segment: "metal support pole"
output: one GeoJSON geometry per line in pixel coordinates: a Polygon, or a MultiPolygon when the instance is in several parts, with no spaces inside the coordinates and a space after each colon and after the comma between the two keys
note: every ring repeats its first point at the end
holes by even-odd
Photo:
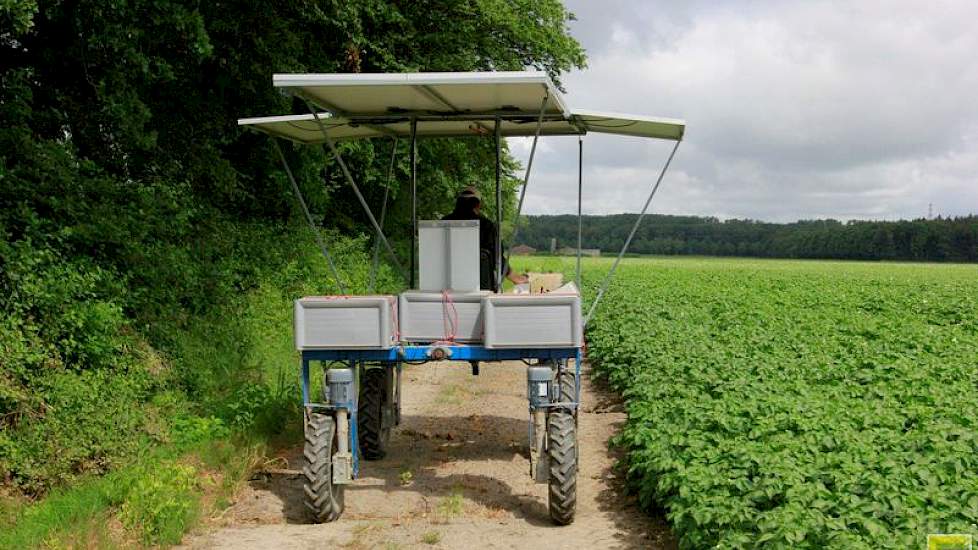
{"type": "Polygon", "coordinates": [[[582,209],[583,155],[583,136],[579,136],[579,143],[578,190],[577,202],[578,224],[577,247],[576,272],[576,282],[579,292],[583,292],[582,285],[581,255],[582,251],[582,209]]]}
{"type": "Polygon", "coordinates": [[[501,230],[503,216],[502,215],[502,189],[501,180],[502,176],[501,163],[501,120],[497,115],[494,125],[495,144],[496,148],[495,155],[495,184],[496,206],[496,232],[495,253],[497,271],[496,276],[496,291],[501,293],[504,270],[502,263],[502,253],[501,230]]]}
{"type": "Polygon", "coordinates": [[[304,408],[310,404],[310,383],[309,371],[310,369],[309,360],[303,357],[301,360],[301,370],[300,374],[301,378],[301,389],[304,408]]]}
{"type": "Polygon", "coordinates": [[[410,124],[410,153],[411,175],[411,214],[412,226],[410,256],[410,289],[416,288],[417,258],[417,241],[418,235],[417,202],[417,118],[412,118],[410,124]]]}
{"type": "Polygon", "coordinates": [[[517,211],[514,220],[514,230],[511,239],[510,247],[508,256],[512,258],[512,248],[515,244],[519,229],[519,222],[526,192],[529,178],[542,125],[543,117],[549,96],[546,93],[541,105],[531,149],[518,203],[517,211]]]}
{"type": "Polygon", "coordinates": [[[681,141],[677,141],[659,175],[643,208],[635,222],[629,235],[624,245],[608,273],[605,277],[597,294],[589,309],[588,313],[584,320],[585,328],[594,313],[597,306],[605,292],[617,267],[625,254],[645,215],[653,198],[657,191],[681,141]]]}
{"type": "Polygon", "coordinates": [[[577,406],[575,409],[575,416],[580,409],[581,405],[581,399],[580,395],[581,391],[581,372],[583,356],[580,348],[577,348],[575,355],[575,402],[577,406]]]}
{"type": "MultiPolygon", "coordinates": [[[[398,142],[396,136],[392,141],[392,148],[386,184],[384,191],[382,207],[379,223],[382,229],[385,222],[390,186],[392,181],[398,142]]],[[[373,293],[375,286],[377,272],[379,265],[379,253],[381,236],[379,233],[375,239],[368,289],[368,293],[373,293]]]]}
{"type": "Polygon", "coordinates": [[[314,221],[289,165],[279,144],[277,139],[273,138],[272,141],[282,163],[295,195],[301,207],[305,217],[313,233],[315,239],[332,272],[339,290],[341,294],[347,294],[341,279],[337,268],[323,240],[319,229],[314,221]]]}
{"type": "Polygon", "coordinates": [[[323,123],[318,113],[313,109],[312,105],[307,102],[307,106],[314,117],[323,135],[325,141],[334,158],[337,162],[365,212],[370,222],[374,229],[380,237],[388,252],[394,265],[408,281],[408,278],[403,268],[400,264],[393,249],[387,240],[361,192],[356,184],[348,167],[340,154],[333,141],[329,136],[323,123]]]}

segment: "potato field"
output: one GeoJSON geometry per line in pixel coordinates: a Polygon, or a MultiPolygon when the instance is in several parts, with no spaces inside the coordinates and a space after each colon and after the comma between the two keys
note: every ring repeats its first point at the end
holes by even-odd
{"type": "MultiPolygon", "coordinates": [[[[976,533],[978,520],[978,274],[976,266],[713,259],[627,259],[587,330],[588,356],[597,372],[625,397],[629,421],[617,440],[628,449],[628,474],[644,506],[664,509],[683,548],[921,548],[928,533],[976,533]]],[[[560,269],[573,278],[573,259],[524,258],[520,264],[531,269],[560,269]]],[[[590,296],[611,263],[608,259],[585,261],[585,290],[590,296]]]]}

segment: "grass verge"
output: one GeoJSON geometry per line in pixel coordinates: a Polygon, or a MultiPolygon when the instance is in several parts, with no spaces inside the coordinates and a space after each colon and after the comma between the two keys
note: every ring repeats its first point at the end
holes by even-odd
{"type": "Polygon", "coordinates": [[[231,438],[219,426],[202,441],[156,449],[141,456],[134,462],[100,477],[90,477],[71,487],[56,490],[34,504],[7,497],[0,511],[0,548],[96,548],[131,547],[176,544],[199,519],[228,506],[235,492],[265,451],[263,443],[231,438]]]}
{"type": "MultiPolygon", "coordinates": [[[[93,370],[92,374],[62,369],[56,373],[70,382],[53,388],[45,398],[67,404],[50,408],[34,422],[27,414],[23,426],[35,426],[36,435],[22,427],[15,438],[0,431],[0,480],[7,471],[7,483],[0,487],[0,548],[94,548],[166,546],[180,542],[182,535],[202,520],[229,505],[238,486],[270,450],[301,442],[301,406],[297,372],[298,358],[292,343],[292,301],[298,296],[328,293],[335,288],[318,253],[270,238],[267,249],[278,247],[278,255],[253,275],[254,284],[223,304],[157,330],[167,335],[159,349],[151,348],[141,334],[126,326],[141,347],[132,352],[117,351],[126,357],[125,368],[93,370]],[[10,482],[10,471],[38,479],[41,490],[31,493],[10,482]],[[122,393],[113,388],[126,385],[134,373],[148,373],[138,392],[122,393]],[[83,457],[52,469],[43,458],[67,455],[83,457]],[[77,425],[90,426],[90,444],[77,440],[77,425]],[[72,400],[66,400],[62,387],[70,387],[72,400]],[[62,426],[57,439],[49,426],[62,426]],[[35,435],[26,446],[23,432],[35,435]],[[122,443],[109,447],[105,441],[122,443]]],[[[365,293],[370,262],[362,239],[336,238],[332,243],[350,293],[365,293]]],[[[380,270],[379,291],[395,291],[397,283],[387,267],[380,270]]]]}

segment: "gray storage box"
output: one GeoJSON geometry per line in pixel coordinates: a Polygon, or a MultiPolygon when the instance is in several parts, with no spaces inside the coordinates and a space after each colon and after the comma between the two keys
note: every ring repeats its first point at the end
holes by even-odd
{"type": "Polygon", "coordinates": [[[449,325],[446,320],[458,320],[455,329],[455,340],[462,342],[480,342],[483,336],[482,299],[490,293],[488,291],[468,292],[448,292],[450,300],[446,300],[441,292],[406,291],[400,295],[398,315],[400,336],[403,341],[414,342],[429,342],[445,340],[449,325]]]}
{"type": "Polygon", "coordinates": [[[483,312],[485,328],[484,344],[486,348],[560,348],[581,347],[583,342],[580,299],[576,293],[554,293],[545,294],[522,295],[508,294],[496,294],[487,296],[483,301],[483,312]]]}
{"type": "Polygon", "coordinates": [[[321,349],[388,349],[394,346],[394,309],[396,296],[329,296],[301,298],[295,302],[294,327],[295,346],[298,350],[321,349]]]}
{"type": "Polygon", "coordinates": [[[426,291],[434,291],[451,290],[464,292],[469,291],[476,291],[480,289],[479,220],[446,220],[444,221],[419,221],[419,289],[426,291]]]}

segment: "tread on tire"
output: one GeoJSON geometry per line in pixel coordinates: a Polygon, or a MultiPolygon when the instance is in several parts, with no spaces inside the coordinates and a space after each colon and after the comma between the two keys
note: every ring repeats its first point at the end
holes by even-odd
{"type": "Polygon", "coordinates": [[[548,415],[547,428],[547,449],[549,464],[549,476],[548,505],[551,518],[557,525],[567,525],[573,522],[576,508],[577,444],[575,418],[569,411],[557,410],[548,415]]]}
{"type": "Polygon", "coordinates": [[[391,430],[390,426],[384,426],[384,409],[388,406],[387,391],[388,376],[386,367],[365,369],[362,381],[358,404],[358,437],[361,456],[368,460],[377,460],[386,456],[391,430]]]}
{"type": "Polygon", "coordinates": [[[304,457],[306,464],[303,469],[304,480],[304,503],[316,523],[330,522],[338,519],[344,509],[344,486],[332,484],[332,455],[335,449],[336,426],[333,417],[320,413],[311,413],[305,427],[304,457]]]}

